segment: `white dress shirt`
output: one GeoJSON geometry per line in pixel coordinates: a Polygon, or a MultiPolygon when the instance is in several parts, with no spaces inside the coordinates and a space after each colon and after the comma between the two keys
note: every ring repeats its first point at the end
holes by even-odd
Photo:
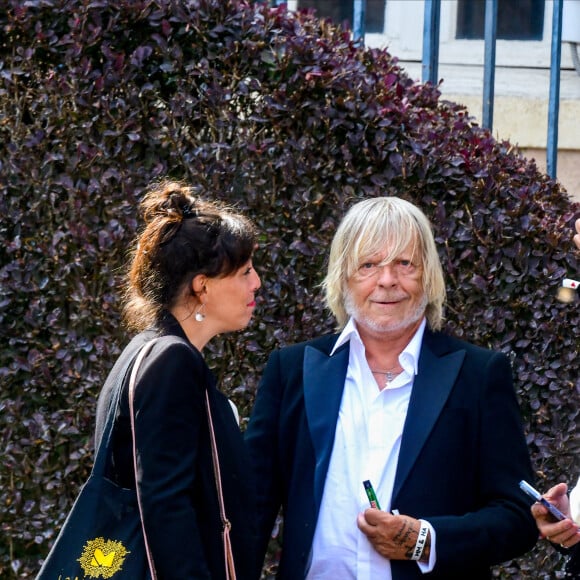
{"type": "MultiPolygon", "coordinates": [[[[331,355],[343,344],[350,341],[349,363],[336,427],[335,438],[313,542],[311,563],[306,580],[376,580],[392,580],[390,561],[379,554],[357,526],[357,515],[370,507],[363,485],[363,480],[371,480],[382,510],[390,511],[397,508],[391,500],[402,435],[426,322],[424,321],[398,359],[403,371],[381,391],[378,387],[366,360],[365,349],[353,319],[351,319],[340,335],[331,355]]],[[[432,571],[435,561],[435,537],[433,528],[429,525],[431,533],[431,555],[429,564],[417,563],[423,572],[432,571]]]]}

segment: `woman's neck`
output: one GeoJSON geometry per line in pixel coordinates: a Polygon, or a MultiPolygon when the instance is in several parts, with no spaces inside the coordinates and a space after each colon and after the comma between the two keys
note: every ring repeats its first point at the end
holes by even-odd
{"type": "Polygon", "coordinates": [[[212,331],[211,326],[207,320],[199,322],[195,319],[195,309],[190,305],[186,307],[182,305],[177,305],[170,309],[171,314],[175,317],[189,340],[201,353],[206,344],[216,335],[212,331]]]}

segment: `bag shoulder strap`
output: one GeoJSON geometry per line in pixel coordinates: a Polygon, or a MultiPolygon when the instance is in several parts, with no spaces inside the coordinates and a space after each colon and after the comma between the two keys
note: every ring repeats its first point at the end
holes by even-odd
{"type": "Polygon", "coordinates": [[[207,388],[205,394],[205,398],[212,451],[213,468],[222,524],[222,537],[224,553],[226,580],[236,580],[236,575],[230,536],[231,523],[228,519],[226,515],[221,482],[221,476],[218,452],[208,394],[207,388]]]}
{"type": "Polygon", "coordinates": [[[133,464],[138,504],[143,535],[148,564],[152,580],[156,580],[156,573],[152,555],[150,550],[145,527],[140,489],[138,482],[137,453],[135,426],[134,397],[137,375],[142,362],[159,338],[154,338],[145,345],[138,354],[132,369],[129,384],[129,390],[128,394],[129,404],[132,439],[132,446],[133,464]]]}
{"type": "Polygon", "coordinates": [[[109,401],[102,432],[96,446],[95,460],[93,464],[92,473],[95,476],[104,476],[105,472],[109,449],[111,444],[114,425],[121,398],[124,383],[129,369],[135,360],[139,349],[135,349],[136,353],[130,354],[123,365],[117,373],[115,366],[111,372],[116,372],[115,384],[112,388],[111,397],[109,401]]]}

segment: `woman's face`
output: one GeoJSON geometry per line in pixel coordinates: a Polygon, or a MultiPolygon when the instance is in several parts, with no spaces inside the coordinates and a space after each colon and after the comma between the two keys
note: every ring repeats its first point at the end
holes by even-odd
{"type": "Polygon", "coordinates": [[[255,295],[261,284],[260,278],[253,267],[252,261],[250,260],[229,276],[218,278],[210,278],[206,280],[204,297],[205,307],[204,312],[206,317],[203,325],[211,326],[215,334],[234,331],[245,328],[249,322],[256,304],[255,295]]]}

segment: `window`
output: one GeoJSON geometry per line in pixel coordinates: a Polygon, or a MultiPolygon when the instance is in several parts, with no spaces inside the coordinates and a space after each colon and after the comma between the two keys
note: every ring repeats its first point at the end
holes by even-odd
{"type": "MultiPolygon", "coordinates": [[[[505,40],[542,40],[544,24],[544,0],[498,0],[497,15],[497,38],[505,40]]],[[[459,0],[457,12],[457,24],[456,39],[484,39],[485,0],[459,0]]]]}
{"type": "MultiPolygon", "coordinates": [[[[298,9],[309,8],[315,8],[317,16],[330,19],[334,22],[342,25],[349,29],[353,28],[354,0],[299,0],[297,4],[298,9]]],[[[370,33],[383,33],[384,29],[385,3],[388,0],[366,0],[365,23],[365,32],[370,33]]]]}
{"type": "MultiPolygon", "coordinates": [[[[553,6],[552,0],[498,0],[497,46],[496,65],[502,67],[516,67],[549,68],[553,6]]],[[[366,0],[365,45],[370,48],[386,48],[402,62],[421,63],[425,0],[366,0]]],[[[484,46],[485,0],[441,0],[439,60],[441,65],[482,66],[484,57],[484,46]]],[[[287,0],[289,10],[313,8],[317,15],[348,27],[352,27],[353,9],[356,0],[287,0]]],[[[562,67],[567,68],[572,66],[569,50],[562,53],[562,67]]],[[[580,4],[580,0],[570,0],[574,4],[580,4]]]]}

